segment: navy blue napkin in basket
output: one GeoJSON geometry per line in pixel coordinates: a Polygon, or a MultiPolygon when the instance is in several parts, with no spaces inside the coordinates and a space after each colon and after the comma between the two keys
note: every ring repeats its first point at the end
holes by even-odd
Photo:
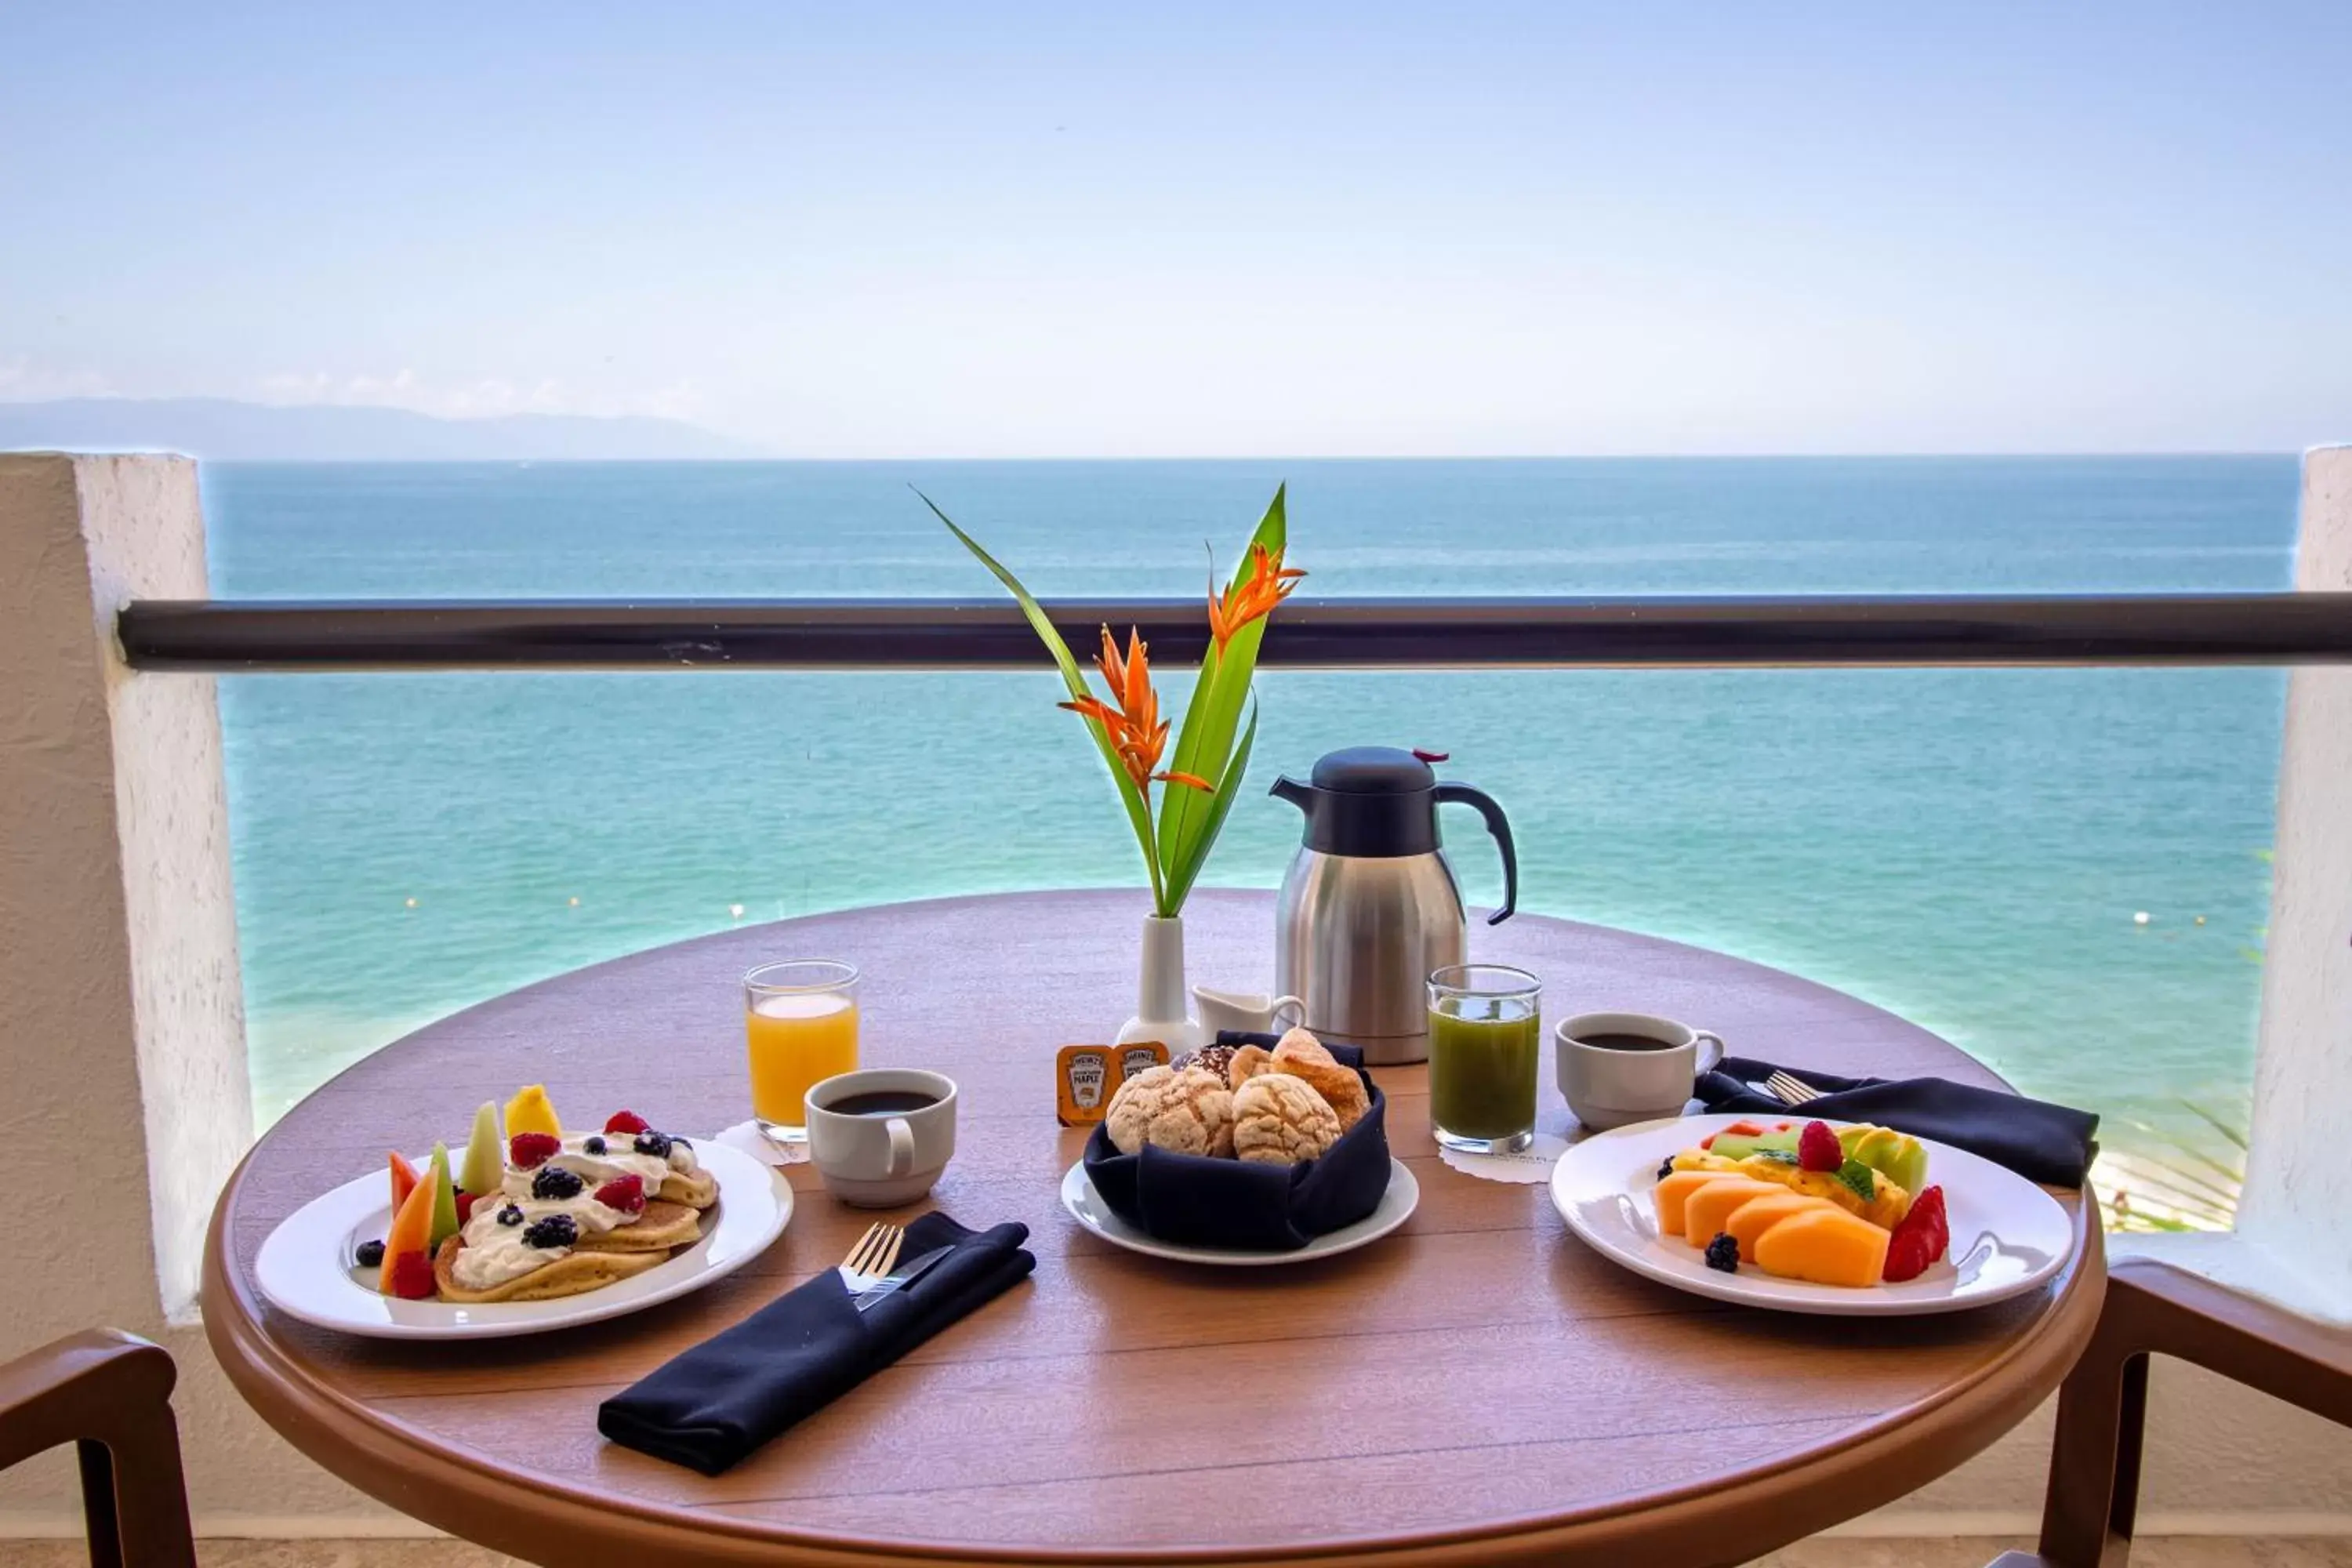
{"type": "Polygon", "coordinates": [[[1708,1111],[1765,1114],[1785,1120],[1806,1116],[1851,1122],[1873,1122],[1974,1152],[2039,1184],[2080,1189],[2097,1152],[2098,1115],[2006,1092],[1931,1077],[1906,1079],[1849,1079],[1747,1058],[1727,1058],[1695,1084],[1694,1093],[1708,1111]],[[1752,1088],[1776,1071],[1784,1071],[1822,1091],[1822,1097],[1793,1108],[1752,1088]]]}
{"type": "Polygon", "coordinates": [[[944,1245],[956,1249],[911,1283],[860,1315],[838,1270],[830,1268],[700,1345],[681,1353],[599,1408],[598,1429],[614,1442],[715,1477],[958,1319],[985,1304],[1029,1275],[1035,1258],[1022,1247],[1028,1227],[1013,1222],[977,1233],[934,1211],[908,1224],[898,1258],[906,1264],[944,1245]]]}
{"type": "MultiPolygon", "coordinates": [[[[1089,1178],[1107,1205],[1124,1219],[1159,1239],[1180,1245],[1251,1251],[1296,1251],[1319,1236],[1361,1220],[1377,1209],[1389,1184],[1391,1162],[1384,1129],[1385,1098],[1363,1071],[1359,1049],[1330,1045],[1333,1057],[1362,1076],[1371,1101],[1367,1114],[1320,1158],[1295,1165],[1278,1165],[1183,1154],[1148,1145],[1134,1154],[1122,1154],[1099,1124],[1089,1138],[1083,1157],[1089,1178]]],[[[1225,1031],[1218,1036],[1218,1044],[1258,1044],[1271,1048],[1278,1037],[1225,1031]]]]}

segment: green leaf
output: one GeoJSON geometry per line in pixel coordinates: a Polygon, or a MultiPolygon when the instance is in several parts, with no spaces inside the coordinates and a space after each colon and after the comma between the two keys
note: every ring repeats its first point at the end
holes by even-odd
{"type": "MultiPolygon", "coordinates": [[[[1014,596],[1029,623],[1055,658],[1073,700],[1090,696],[1080,665],[1051,619],[1018,579],[959,527],[919,489],[914,492],[950,531],[1014,596]]],[[[1105,725],[1090,715],[1079,714],[1112,775],[1147,865],[1158,913],[1171,914],[1148,802],[1119,758],[1105,725]]]]}
{"type": "MultiPolygon", "coordinates": [[[[1251,684],[1266,623],[1263,617],[1235,634],[1223,651],[1213,644],[1202,663],[1168,764],[1171,769],[1215,781],[1223,775],[1251,684]]],[[[1213,803],[1200,792],[1179,785],[1162,795],[1158,841],[1171,889],[1177,879],[1177,868],[1191,862],[1196,870],[1216,830],[1210,819],[1220,823],[1231,802],[1213,803]]],[[[1247,576],[1254,545],[1264,545],[1269,552],[1282,550],[1286,543],[1286,485],[1280,485],[1224,586],[1227,593],[1247,576]]]]}
{"type": "MultiPolygon", "coordinates": [[[[1167,882],[1167,896],[1172,910],[1179,910],[1204,866],[1244,778],[1254,745],[1258,716],[1255,704],[1252,703],[1248,722],[1213,795],[1207,799],[1207,811],[1184,858],[1170,866],[1167,882]]],[[[1180,792],[1197,794],[1182,784],[1166,785],[1171,795],[1180,792]]]]}

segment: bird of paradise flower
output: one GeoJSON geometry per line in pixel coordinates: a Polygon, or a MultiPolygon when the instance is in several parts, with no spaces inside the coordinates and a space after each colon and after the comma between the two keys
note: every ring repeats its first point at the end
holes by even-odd
{"type": "Polygon", "coordinates": [[[1251,681],[1267,619],[1307,574],[1286,565],[1286,487],[1278,487],[1229,582],[1220,590],[1213,575],[1207,605],[1213,637],[1171,754],[1167,753],[1171,723],[1160,718],[1145,643],[1132,627],[1124,651],[1106,626],[1096,664],[1109,695],[1097,696],[1063,636],[1021,582],[918,489],[926,506],[1012,594],[1060,669],[1070,698],[1057,705],[1082,716],[1108,767],[1150,872],[1157,915],[1176,917],[1208,858],[1245,774],[1258,721],[1251,681]],[[1150,791],[1163,784],[1155,819],[1150,791]]]}

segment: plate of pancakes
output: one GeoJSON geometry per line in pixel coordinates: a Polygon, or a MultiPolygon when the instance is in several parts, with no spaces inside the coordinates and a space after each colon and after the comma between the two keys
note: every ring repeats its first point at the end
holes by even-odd
{"type": "Polygon", "coordinates": [[[255,1282],[272,1307],[305,1322],[364,1337],[411,1340],[495,1338],[540,1332],[625,1315],[692,1292],[727,1276],[763,1252],[785,1228],[793,1212],[793,1192],[781,1173],[738,1149],[712,1141],[696,1141],[694,1170],[667,1178],[628,1223],[591,1236],[515,1278],[469,1288],[456,1278],[453,1265],[462,1238],[450,1236],[433,1254],[433,1293],[417,1300],[385,1292],[366,1249],[394,1229],[394,1218],[383,1172],[373,1172],[320,1194],[281,1222],[263,1243],[255,1263],[255,1282]]]}

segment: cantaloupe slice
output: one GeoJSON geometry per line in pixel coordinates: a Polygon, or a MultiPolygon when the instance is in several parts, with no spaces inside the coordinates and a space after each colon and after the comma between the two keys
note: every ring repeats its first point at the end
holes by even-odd
{"type": "Polygon", "coordinates": [[[1661,1235],[1670,1237],[1685,1234],[1685,1206],[1690,1195],[1702,1187],[1716,1181],[1736,1178],[1738,1173],[1728,1170],[1675,1170],[1657,1183],[1654,1194],[1661,1235]]]}
{"type": "Polygon", "coordinates": [[[1826,1200],[1782,1189],[1776,1189],[1766,1195],[1754,1198],[1734,1210],[1722,1227],[1737,1241],[1740,1262],[1753,1265],[1756,1261],[1756,1242],[1765,1231],[1790,1215],[1818,1208],[1834,1208],[1826,1200]]]}
{"type": "Polygon", "coordinates": [[[1691,1194],[1685,1205],[1684,1222],[1685,1240],[1693,1247],[1704,1248],[1723,1229],[1733,1212],[1748,1202],[1783,1191],[1775,1185],[1741,1176],[1733,1176],[1705,1185],[1691,1194]]]}
{"type": "Polygon", "coordinates": [[[1756,1244],[1756,1262],[1768,1274],[1847,1288],[1866,1288],[1879,1281],[1890,1239],[1889,1233],[1843,1209],[1826,1205],[1784,1218],[1763,1233],[1756,1244]]]}
{"type": "Polygon", "coordinates": [[[393,1295],[396,1259],[404,1253],[426,1256],[435,1207],[435,1188],[433,1183],[419,1181],[394,1216],[383,1240],[384,1251],[379,1283],[381,1293],[393,1295]]]}

